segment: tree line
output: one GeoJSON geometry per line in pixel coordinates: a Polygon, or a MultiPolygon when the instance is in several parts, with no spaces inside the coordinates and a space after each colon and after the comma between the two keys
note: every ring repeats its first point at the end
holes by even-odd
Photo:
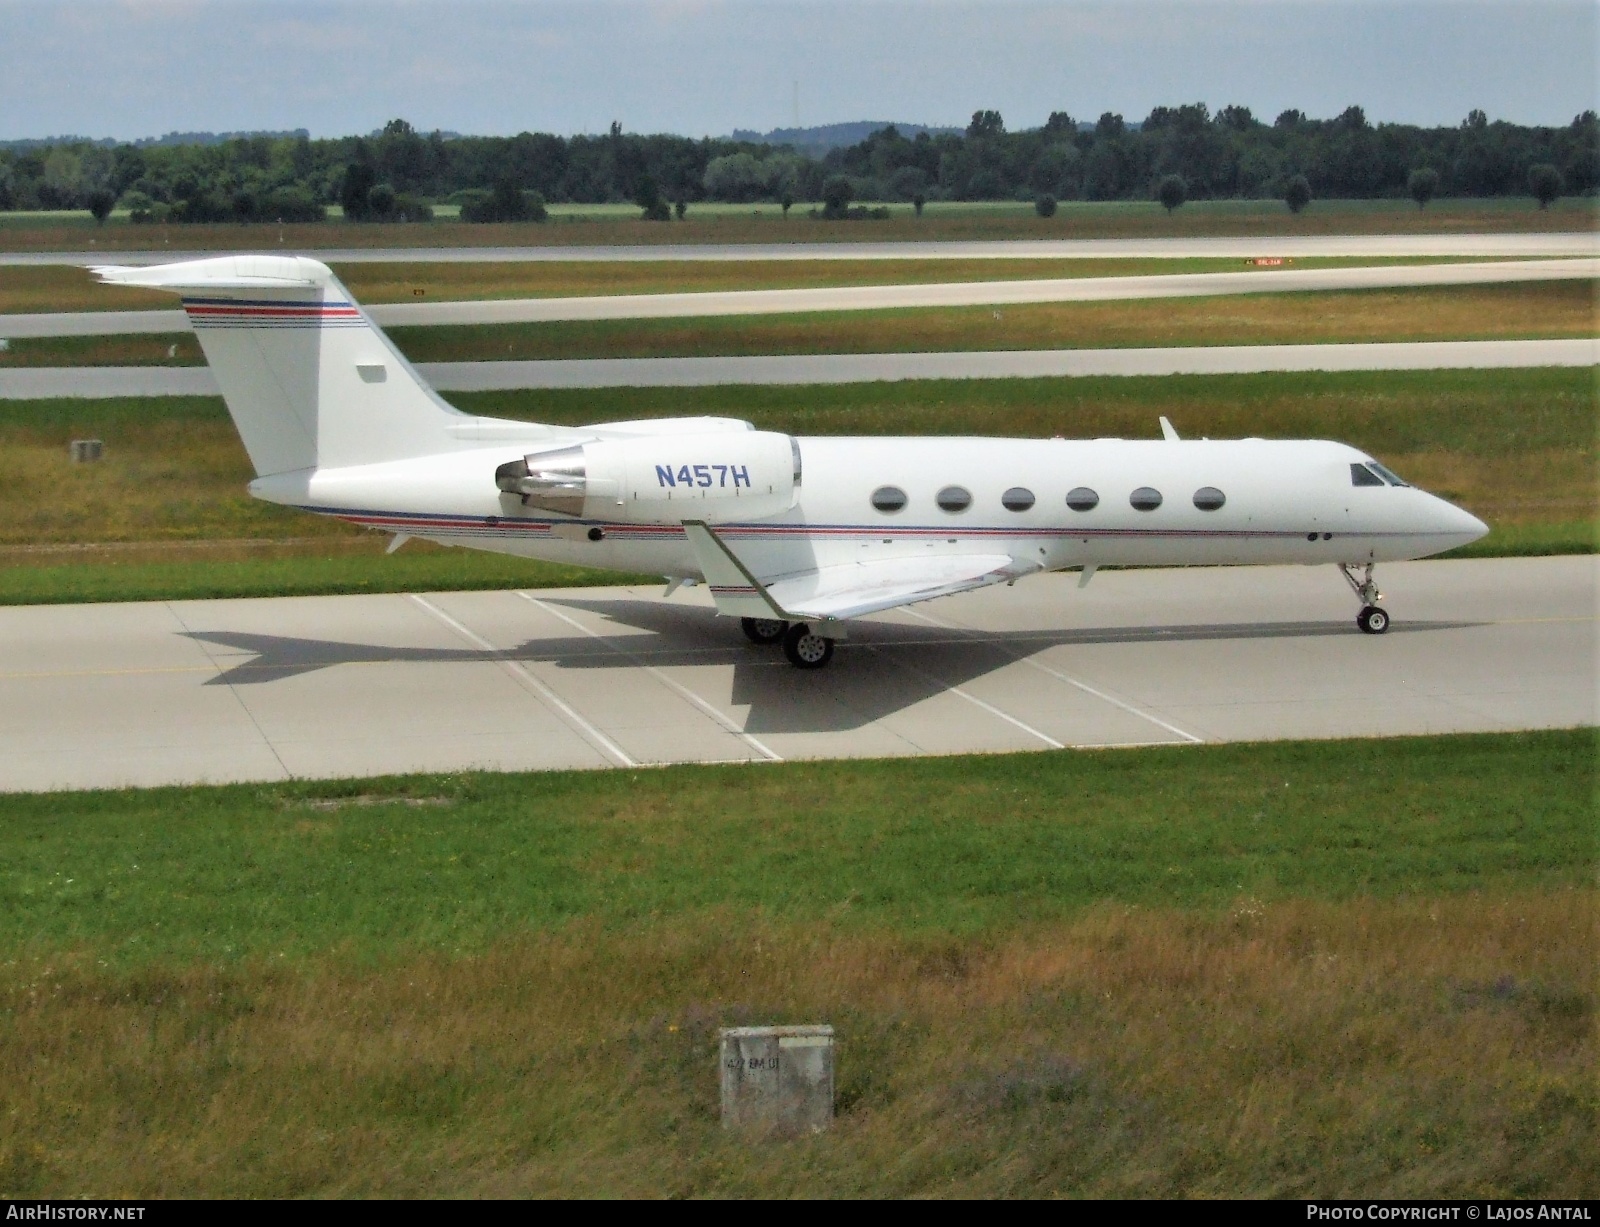
{"type": "Polygon", "coordinates": [[[0,210],[87,208],[103,219],[120,202],[139,221],[315,220],[336,204],[352,219],[427,220],[438,202],[458,204],[467,220],[542,220],[546,203],[633,202],[648,217],[665,220],[698,201],[823,203],[823,216],[849,216],[848,201],[1033,200],[1044,214],[1058,201],[1183,200],[1229,198],[1283,199],[1295,209],[1317,198],[1413,198],[1421,205],[1436,197],[1593,195],[1600,187],[1600,121],[1588,110],[1564,126],[1536,127],[1491,120],[1475,109],[1459,125],[1435,127],[1370,122],[1360,106],[1323,120],[1289,109],[1267,124],[1239,105],[1215,112],[1200,103],[1156,108],[1137,124],[1109,111],[1090,123],[1058,111],[1041,127],[1011,132],[995,110],[978,111],[964,133],[906,137],[891,126],[817,160],[787,147],[724,139],[624,133],[617,123],[603,136],[526,133],[504,138],[423,134],[399,118],[371,136],[312,140],[306,135],[241,137],[210,145],[112,146],[86,142],[0,149],[0,210]]]}

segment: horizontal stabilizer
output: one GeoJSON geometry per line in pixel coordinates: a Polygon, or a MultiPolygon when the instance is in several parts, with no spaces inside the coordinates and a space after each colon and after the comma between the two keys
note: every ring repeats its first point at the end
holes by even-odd
{"type": "Polygon", "coordinates": [[[216,257],[151,266],[97,266],[90,269],[103,283],[170,290],[195,289],[261,289],[328,286],[333,280],[331,272],[322,262],[303,257],[241,255],[216,257]]]}

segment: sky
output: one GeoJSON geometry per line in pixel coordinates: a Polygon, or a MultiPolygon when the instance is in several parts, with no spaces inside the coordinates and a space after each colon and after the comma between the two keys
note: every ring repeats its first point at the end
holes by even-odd
{"type": "Polygon", "coordinates": [[[1564,124],[1597,101],[1600,22],[1590,0],[1054,0],[584,0],[0,0],[0,140],[71,134],[129,139],[169,132],[308,129],[316,137],[368,132],[399,116],[421,129],[481,134],[604,132],[613,120],[629,131],[705,135],[866,119],[964,126],[975,109],[998,109],[1011,130],[1040,126],[1053,110],[1090,120],[1109,110],[1139,120],[1158,104],[1245,105],[1266,121],[1289,107],[1323,118],[1360,104],[1372,121],[1457,124],[1472,109],[1523,124],[1564,124]]]}

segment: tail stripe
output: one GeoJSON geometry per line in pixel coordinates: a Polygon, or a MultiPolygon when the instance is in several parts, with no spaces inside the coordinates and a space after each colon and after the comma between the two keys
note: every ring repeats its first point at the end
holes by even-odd
{"type": "Polygon", "coordinates": [[[182,304],[195,328],[290,328],[367,327],[366,321],[353,303],[337,301],[296,302],[185,298],[182,304]]]}

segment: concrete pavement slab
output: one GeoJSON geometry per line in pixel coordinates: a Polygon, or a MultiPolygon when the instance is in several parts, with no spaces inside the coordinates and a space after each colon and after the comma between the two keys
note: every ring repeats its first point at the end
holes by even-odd
{"type": "Polygon", "coordinates": [[[1287,567],[1103,572],[1084,590],[1072,575],[1043,576],[858,621],[826,671],[791,670],[774,649],[754,647],[695,590],[605,589],[302,598],[0,609],[0,789],[13,790],[469,769],[532,769],[644,763],[936,754],[1179,741],[1337,737],[1591,725],[1597,722],[1596,557],[1418,562],[1379,568],[1395,625],[1385,637],[1364,636],[1353,625],[1354,601],[1332,568],[1287,567]]]}

